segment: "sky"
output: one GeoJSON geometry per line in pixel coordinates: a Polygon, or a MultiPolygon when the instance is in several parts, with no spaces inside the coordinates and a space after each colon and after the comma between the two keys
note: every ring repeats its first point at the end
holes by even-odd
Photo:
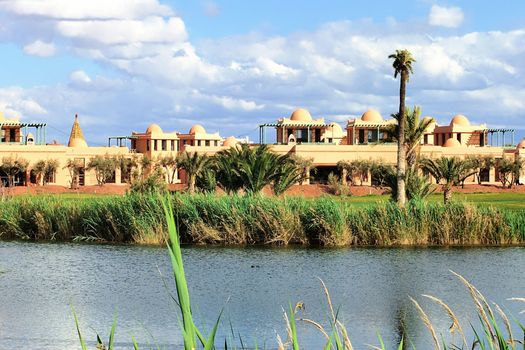
{"type": "Polygon", "coordinates": [[[23,121],[39,121],[48,123],[48,140],[67,141],[74,115],[78,114],[89,145],[105,145],[109,136],[125,136],[134,131],[144,131],[150,123],[157,123],[166,131],[187,132],[194,123],[201,123],[209,133],[219,131],[223,137],[231,136],[257,138],[257,125],[287,116],[298,107],[307,108],[315,118],[320,117],[345,125],[347,120],[359,116],[369,108],[377,108],[385,118],[397,111],[399,82],[393,76],[392,62],[387,57],[397,49],[409,49],[417,61],[407,89],[407,105],[421,105],[423,115],[433,116],[440,124],[447,124],[456,113],[464,114],[474,123],[487,123],[489,127],[517,128],[516,143],[525,133],[525,2],[513,0],[502,2],[479,0],[449,1],[413,0],[383,1],[334,0],[330,1],[150,0],[0,0],[0,110],[8,117],[16,117],[23,121]]]}

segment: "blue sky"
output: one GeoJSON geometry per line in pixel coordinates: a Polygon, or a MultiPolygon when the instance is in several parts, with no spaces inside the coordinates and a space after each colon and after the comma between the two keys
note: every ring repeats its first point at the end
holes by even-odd
{"type": "Polygon", "coordinates": [[[456,113],[466,114],[472,122],[524,130],[525,104],[525,1],[506,0],[503,6],[493,1],[453,1],[401,0],[393,7],[391,1],[202,1],[114,0],[109,3],[101,0],[12,0],[0,2],[0,43],[3,71],[0,77],[0,109],[8,116],[48,122],[48,136],[65,143],[74,114],[78,113],[89,144],[105,144],[108,135],[127,135],[133,130],[143,130],[153,121],[167,130],[187,131],[194,123],[202,123],[208,131],[219,131],[222,136],[257,136],[256,125],[289,115],[297,106],[307,108],[315,115],[343,124],[370,108],[377,108],[385,117],[396,110],[398,82],[393,79],[388,54],[397,48],[409,48],[416,58],[415,73],[408,88],[408,103],[421,105],[424,115],[431,115],[444,125],[456,113]]]}

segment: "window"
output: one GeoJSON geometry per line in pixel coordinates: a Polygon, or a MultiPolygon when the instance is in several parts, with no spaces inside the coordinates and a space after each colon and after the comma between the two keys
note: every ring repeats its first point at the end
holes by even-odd
{"type": "Polygon", "coordinates": [[[201,140],[198,140],[197,142],[197,146],[201,146],[201,140]]]}
{"type": "Polygon", "coordinates": [[[175,151],[175,141],[173,140],[171,140],[171,151],[175,151]]]}
{"type": "Polygon", "coordinates": [[[205,146],[208,147],[210,146],[210,141],[208,140],[205,141],[205,146]]]}
{"type": "Polygon", "coordinates": [[[220,144],[217,143],[220,143],[216,140],[214,143],[214,144],[216,147],[220,144]]]}
{"type": "Polygon", "coordinates": [[[423,142],[425,145],[428,144],[428,134],[425,134],[424,137],[424,142],[423,142]]]}
{"type": "Polygon", "coordinates": [[[47,183],[55,183],[56,181],[56,171],[51,172],[53,173],[46,173],[44,181],[47,183]]]}
{"type": "Polygon", "coordinates": [[[157,151],[158,149],[158,145],[157,140],[154,140],[154,151],[157,151]]]}
{"type": "Polygon", "coordinates": [[[194,144],[194,140],[190,140],[190,146],[193,146],[194,144]]]}
{"type": "Polygon", "coordinates": [[[457,139],[461,144],[461,133],[457,133],[457,139]]]}
{"type": "Polygon", "coordinates": [[[479,145],[480,147],[484,147],[485,145],[485,135],[484,133],[480,133],[480,141],[479,145]]]}
{"type": "Polygon", "coordinates": [[[146,147],[147,151],[150,151],[150,140],[146,140],[146,147]]]}
{"type": "Polygon", "coordinates": [[[365,142],[365,130],[363,129],[359,129],[358,138],[358,144],[364,144],[365,142]]]}
{"type": "Polygon", "coordinates": [[[378,133],[377,129],[371,129],[373,130],[368,130],[368,143],[376,142],[378,139],[378,133]]]}
{"type": "Polygon", "coordinates": [[[167,140],[162,140],[161,143],[162,141],[162,145],[161,148],[162,146],[162,151],[166,151],[167,149],[167,140]]]}

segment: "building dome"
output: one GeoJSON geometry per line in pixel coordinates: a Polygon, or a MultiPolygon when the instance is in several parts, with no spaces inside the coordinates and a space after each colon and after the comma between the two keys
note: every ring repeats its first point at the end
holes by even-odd
{"type": "Polygon", "coordinates": [[[236,138],[232,136],[231,136],[227,138],[226,138],[224,142],[223,141],[223,146],[226,147],[232,147],[238,144],[238,142],[236,138]]]}
{"type": "Polygon", "coordinates": [[[522,140],[518,143],[518,144],[516,148],[519,149],[525,149],[525,139],[524,139],[522,140]]]}
{"type": "Polygon", "coordinates": [[[290,119],[294,121],[301,121],[305,122],[312,121],[312,118],[308,110],[301,108],[300,108],[296,110],[291,114],[290,119]]]}
{"type": "Polygon", "coordinates": [[[159,125],[157,124],[150,124],[146,130],[146,134],[161,133],[163,133],[163,131],[159,125]]]}
{"type": "Polygon", "coordinates": [[[459,126],[470,126],[470,122],[469,121],[464,115],[458,114],[451,119],[450,125],[451,127],[454,123],[455,124],[459,126]]]}
{"type": "Polygon", "coordinates": [[[189,132],[189,134],[203,133],[207,133],[206,132],[203,126],[199,124],[197,124],[192,126],[189,132]]]}
{"type": "Polygon", "coordinates": [[[461,144],[457,139],[453,138],[448,138],[450,139],[447,139],[443,146],[444,147],[460,147],[461,145],[461,144]]]}
{"type": "Polygon", "coordinates": [[[335,122],[331,122],[330,125],[333,136],[333,137],[337,138],[341,138],[343,135],[343,130],[341,126],[337,123],[335,122]]]}
{"type": "Polygon", "coordinates": [[[377,110],[373,109],[369,109],[361,116],[361,120],[367,122],[382,122],[383,120],[382,116],[381,115],[377,110]]]}

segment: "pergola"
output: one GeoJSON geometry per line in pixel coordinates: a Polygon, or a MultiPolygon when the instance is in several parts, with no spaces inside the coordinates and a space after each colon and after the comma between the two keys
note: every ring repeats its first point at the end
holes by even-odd
{"type": "Polygon", "coordinates": [[[329,127],[329,125],[322,123],[267,123],[259,125],[259,144],[263,144],[266,143],[265,138],[265,127],[281,128],[282,134],[282,142],[284,145],[285,135],[285,131],[287,128],[300,129],[306,129],[307,131],[308,143],[311,143],[311,135],[310,130],[313,128],[329,127]]]}
{"type": "Polygon", "coordinates": [[[371,124],[363,123],[359,123],[357,126],[354,122],[354,124],[349,124],[349,127],[352,126],[352,141],[353,143],[356,138],[356,126],[360,129],[375,130],[377,130],[377,137],[376,142],[379,141],[380,130],[391,124],[381,124],[375,123],[371,124]]]}
{"type": "MultiPolygon", "coordinates": [[[[47,123],[31,123],[9,122],[0,122],[0,129],[5,126],[10,126],[8,127],[16,126],[14,127],[24,128],[24,135],[27,139],[28,131],[27,133],[28,128],[35,128],[34,138],[35,145],[46,145],[46,133],[47,123]]],[[[11,144],[17,144],[15,143],[24,144],[24,140],[21,138],[20,142],[8,142],[11,144]]],[[[0,138],[0,143],[3,143],[1,139],[0,138]]]]}
{"type": "Polygon", "coordinates": [[[484,132],[490,136],[490,138],[488,142],[491,146],[501,147],[505,147],[505,135],[509,133],[511,134],[511,145],[514,146],[514,140],[515,130],[513,129],[496,128],[494,129],[479,130],[480,132],[484,132]],[[501,139],[500,137],[501,134],[501,139]],[[494,143],[495,140],[495,145],[494,143]]]}
{"type": "Polygon", "coordinates": [[[108,147],[111,147],[113,139],[115,142],[116,146],[121,147],[128,146],[128,142],[127,141],[132,139],[136,139],[138,137],[132,136],[112,136],[108,137],[108,147]]]}

